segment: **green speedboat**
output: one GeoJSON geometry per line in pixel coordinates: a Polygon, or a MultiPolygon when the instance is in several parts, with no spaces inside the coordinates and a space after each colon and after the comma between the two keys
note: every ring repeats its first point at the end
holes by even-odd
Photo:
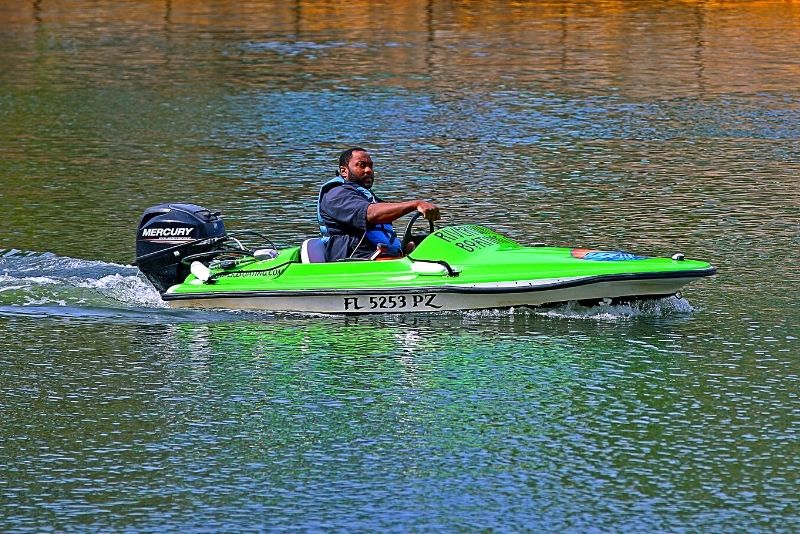
{"type": "Polygon", "coordinates": [[[451,226],[416,235],[412,234],[414,218],[409,224],[402,240],[418,243],[412,254],[398,259],[324,262],[324,247],[319,239],[307,239],[299,246],[278,250],[272,246],[253,249],[242,244],[246,235],[226,232],[219,214],[191,204],[165,204],[145,210],[137,236],[137,264],[171,307],[194,307],[351,314],[424,312],[534,306],[571,301],[591,302],[645,299],[676,295],[684,285],[717,272],[708,262],[685,259],[681,253],[668,257],[647,257],[624,252],[541,246],[524,246],[482,225],[451,226]]]}

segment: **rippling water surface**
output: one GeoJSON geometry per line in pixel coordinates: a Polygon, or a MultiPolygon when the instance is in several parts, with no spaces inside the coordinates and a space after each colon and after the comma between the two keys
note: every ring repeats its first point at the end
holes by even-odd
{"type": "Polygon", "coordinates": [[[0,239],[0,531],[225,531],[278,529],[368,531],[797,531],[800,355],[800,180],[800,1],[396,2],[52,2],[0,4],[0,198],[5,209],[0,239]],[[227,227],[265,231],[280,245],[295,245],[314,232],[316,188],[334,172],[337,152],[354,143],[371,150],[379,172],[376,188],[386,198],[428,197],[442,206],[445,225],[477,221],[523,241],[616,248],[664,256],[678,251],[713,262],[720,274],[686,288],[684,297],[631,306],[561,306],[546,309],[356,318],[167,309],[132,263],[136,224],[145,207],[168,201],[188,201],[224,211],[227,227]]]}

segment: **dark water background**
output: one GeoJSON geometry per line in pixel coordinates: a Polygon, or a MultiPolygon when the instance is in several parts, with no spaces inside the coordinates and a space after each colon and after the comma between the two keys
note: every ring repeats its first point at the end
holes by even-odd
{"type": "Polygon", "coordinates": [[[404,2],[0,2],[0,384],[0,531],[227,531],[272,529],[370,531],[797,531],[800,459],[800,311],[800,1],[404,2]],[[479,221],[524,242],[619,248],[662,256],[678,251],[714,262],[720,275],[689,287],[685,297],[646,305],[358,318],[167,310],[131,266],[137,220],[145,207],[167,201],[189,201],[224,211],[228,228],[265,230],[280,245],[293,245],[314,232],[315,189],[334,172],[337,153],[353,143],[369,148],[379,170],[377,189],[384,198],[426,197],[442,205],[446,225],[479,221]]]}

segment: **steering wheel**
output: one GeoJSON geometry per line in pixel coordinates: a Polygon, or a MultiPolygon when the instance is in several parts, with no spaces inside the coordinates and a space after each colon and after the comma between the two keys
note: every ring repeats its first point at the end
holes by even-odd
{"type": "Polygon", "coordinates": [[[405,255],[408,244],[415,240],[416,244],[423,239],[435,231],[433,221],[429,221],[429,231],[427,234],[413,235],[412,231],[414,223],[422,216],[422,212],[415,212],[405,229],[401,242],[401,250],[405,255]]]}

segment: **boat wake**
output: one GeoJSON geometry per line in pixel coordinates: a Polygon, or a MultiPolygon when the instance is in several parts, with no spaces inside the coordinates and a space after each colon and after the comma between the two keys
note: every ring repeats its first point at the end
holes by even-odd
{"type": "Polygon", "coordinates": [[[155,290],[140,273],[136,267],[60,256],[50,253],[0,249],[0,316],[55,317],[94,318],[130,321],[160,321],[203,320],[232,316],[223,312],[199,312],[169,309],[155,290]]]}
{"type": "Polygon", "coordinates": [[[82,305],[122,304],[131,306],[164,307],[158,294],[140,275],[137,267],[58,256],[50,253],[13,250],[0,250],[0,305],[35,305],[39,304],[82,305]]]}
{"type": "Polygon", "coordinates": [[[644,300],[625,303],[600,304],[589,306],[582,305],[576,302],[571,302],[548,308],[530,310],[540,316],[571,319],[582,319],[598,321],[616,321],[644,317],[663,317],[690,314],[695,310],[686,299],[672,296],[658,299],[644,300]]]}
{"type": "MultiPolygon", "coordinates": [[[[432,321],[456,322],[462,325],[485,323],[495,321],[525,321],[540,319],[581,320],[604,323],[621,322],[629,320],[656,318],[673,318],[690,315],[696,310],[688,301],[683,298],[673,296],[656,299],[644,300],[622,303],[586,305],[574,301],[542,307],[517,307],[474,310],[423,312],[415,314],[390,314],[359,317],[362,321],[379,321],[387,319],[402,322],[424,322],[431,325],[432,321]]],[[[359,316],[347,316],[349,322],[358,322],[359,316]]],[[[306,316],[313,315],[326,318],[326,314],[297,314],[306,316]]]]}

